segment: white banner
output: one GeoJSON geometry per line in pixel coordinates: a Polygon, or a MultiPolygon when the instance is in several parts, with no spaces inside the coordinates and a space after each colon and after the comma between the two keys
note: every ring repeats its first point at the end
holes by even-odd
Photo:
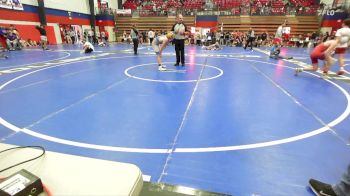
{"type": "Polygon", "coordinates": [[[10,0],[4,0],[6,1],[0,0],[0,8],[12,9],[12,1],[10,0]]]}
{"type": "Polygon", "coordinates": [[[12,5],[14,10],[23,10],[23,6],[20,0],[12,0],[12,5]]]}
{"type": "Polygon", "coordinates": [[[23,6],[21,2],[19,1],[21,0],[0,0],[0,8],[12,9],[17,10],[23,10],[23,6]]]}
{"type": "Polygon", "coordinates": [[[131,14],[131,9],[117,9],[116,12],[118,14],[131,14]]]}

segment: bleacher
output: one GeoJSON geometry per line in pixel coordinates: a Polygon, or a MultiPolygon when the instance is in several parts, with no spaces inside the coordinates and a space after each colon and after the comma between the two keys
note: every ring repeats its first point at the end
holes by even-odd
{"type": "MultiPolygon", "coordinates": [[[[149,31],[149,29],[153,29],[155,31],[162,31],[166,30],[167,31],[171,30],[172,26],[175,24],[176,20],[173,16],[173,18],[165,17],[141,17],[137,18],[127,17],[117,17],[116,20],[116,27],[120,33],[125,31],[129,33],[133,24],[135,24],[137,28],[141,31],[149,31]]],[[[195,17],[193,16],[186,16],[188,17],[184,17],[184,23],[188,26],[194,26],[195,24],[195,17]]]]}
{"type": "Polygon", "coordinates": [[[286,20],[289,27],[291,27],[291,35],[298,35],[318,31],[319,27],[318,16],[277,16],[279,17],[273,16],[251,16],[247,17],[233,16],[220,16],[219,19],[219,24],[223,23],[223,27],[224,31],[230,31],[230,32],[234,31],[247,32],[251,26],[257,34],[261,34],[263,32],[267,32],[271,35],[274,35],[279,25],[280,25],[286,20]]]}
{"type": "MultiPolygon", "coordinates": [[[[317,10],[320,6],[315,4],[314,0],[247,0],[211,0],[212,4],[214,5],[213,10],[218,11],[228,11],[232,13],[232,15],[255,15],[259,14],[261,9],[266,9],[264,15],[285,15],[292,10],[295,14],[300,15],[311,15],[316,14],[317,10]]],[[[138,10],[142,16],[150,15],[151,16],[162,15],[153,12],[161,12],[165,13],[171,10],[176,10],[180,9],[185,10],[192,10],[201,11],[206,10],[206,0],[147,0],[143,1],[137,0],[127,0],[123,5],[124,9],[138,10]]]]}
{"type": "MultiPolygon", "coordinates": [[[[212,2],[218,10],[229,10],[230,15],[219,16],[218,24],[223,24],[223,30],[231,32],[234,31],[247,32],[251,26],[257,34],[267,31],[270,35],[274,35],[278,26],[282,24],[286,19],[288,22],[288,26],[291,27],[291,36],[298,35],[302,35],[319,30],[319,19],[316,13],[319,6],[314,4],[314,0],[291,0],[287,3],[283,0],[212,0],[212,2]],[[261,9],[269,6],[269,11],[262,14],[261,9]],[[292,9],[294,9],[294,15],[289,15],[286,11],[292,9]],[[304,6],[300,10],[295,6],[304,6]]],[[[166,12],[158,12],[163,8],[167,11],[172,9],[175,10],[182,6],[183,10],[200,10],[204,8],[206,0],[167,0],[150,0],[146,1],[132,0],[127,0],[124,5],[132,8],[141,5],[142,9],[139,13],[139,17],[116,17],[116,27],[121,34],[123,31],[129,32],[132,24],[135,24],[139,30],[144,31],[151,29],[158,31],[169,31],[176,20],[175,17],[167,17],[166,12]],[[158,9],[156,12],[153,5],[158,9]]],[[[189,26],[195,26],[195,16],[188,16],[184,14],[184,22],[189,26]]],[[[221,29],[218,25],[217,29],[221,29]]]]}
{"type": "MultiPolygon", "coordinates": [[[[220,16],[218,20],[219,26],[222,22],[224,31],[234,31],[247,32],[251,26],[257,34],[267,31],[269,34],[274,35],[278,26],[282,24],[286,19],[288,22],[288,26],[291,27],[291,35],[298,35],[318,31],[319,25],[318,17],[316,16],[250,16],[240,17],[242,16],[220,16]]],[[[126,17],[118,17],[116,21],[116,26],[120,33],[124,31],[129,32],[131,28],[132,24],[135,24],[139,30],[143,31],[147,31],[151,29],[158,31],[170,30],[173,24],[175,24],[176,19],[167,17],[142,17],[138,18],[126,17]]],[[[184,21],[187,26],[195,26],[195,16],[185,16],[184,21]]]]}

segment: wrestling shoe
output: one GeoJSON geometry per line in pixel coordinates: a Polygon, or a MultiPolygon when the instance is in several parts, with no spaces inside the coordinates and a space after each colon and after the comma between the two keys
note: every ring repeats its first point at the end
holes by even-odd
{"type": "Polygon", "coordinates": [[[330,184],[328,184],[318,181],[314,179],[310,179],[309,182],[311,190],[318,196],[337,196],[332,187],[330,184]]]}
{"type": "Polygon", "coordinates": [[[167,70],[165,65],[160,65],[162,66],[158,66],[158,70],[161,71],[166,71],[167,70]]]}
{"type": "Polygon", "coordinates": [[[340,69],[337,73],[337,75],[344,75],[345,71],[342,69],[340,69]]]}
{"type": "Polygon", "coordinates": [[[303,71],[303,68],[295,68],[295,76],[298,76],[299,73],[303,71]]]}
{"type": "Polygon", "coordinates": [[[323,72],[320,78],[327,80],[330,80],[331,78],[328,74],[328,72],[323,72]]]}

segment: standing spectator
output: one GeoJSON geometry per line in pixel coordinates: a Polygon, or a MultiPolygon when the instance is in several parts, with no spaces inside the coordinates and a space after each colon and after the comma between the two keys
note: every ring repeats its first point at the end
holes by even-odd
{"type": "Polygon", "coordinates": [[[142,33],[142,42],[145,43],[146,43],[146,37],[147,39],[146,32],[144,31],[142,31],[141,35],[142,33]]]}
{"type": "Polygon", "coordinates": [[[133,25],[130,33],[133,43],[134,47],[134,54],[137,55],[137,51],[139,42],[139,39],[138,34],[139,36],[138,30],[137,30],[135,25],[133,25]]]}
{"type": "Polygon", "coordinates": [[[182,14],[179,14],[177,18],[177,23],[173,25],[172,30],[175,34],[175,38],[174,40],[175,44],[176,58],[176,63],[173,65],[178,66],[179,66],[180,60],[183,67],[185,64],[184,44],[185,36],[185,32],[187,32],[188,31],[186,26],[183,22],[183,18],[182,14]]]}
{"type": "Polygon", "coordinates": [[[67,44],[72,44],[72,40],[70,36],[70,31],[65,29],[64,32],[64,36],[67,44]]]}
{"type": "Polygon", "coordinates": [[[317,34],[318,33],[314,32],[311,34],[310,43],[310,47],[315,47],[317,42],[317,34]]]}
{"type": "Polygon", "coordinates": [[[75,44],[75,42],[76,38],[75,40],[76,34],[73,28],[72,28],[69,33],[70,36],[72,41],[72,44],[75,44]]]}
{"type": "Polygon", "coordinates": [[[101,42],[105,44],[105,33],[106,32],[102,31],[101,30],[100,35],[101,42]]]}
{"type": "Polygon", "coordinates": [[[93,44],[95,45],[99,43],[98,39],[100,36],[100,32],[98,31],[94,31],[93,40],[93,44]]]}
{"type": "Polygon", "coordinates": [[[88,42],[92,43],[93,41],[93,37],[94,33],[92,29],[89,29],[88,34],[88,42]]]}
{"type": "Polygon", "coordinates": [[[48,39],[47,41],[46,31],[43,25],[39,25],[41,26],[36,26],[36,28],[39,32],[41,36],[40,35],[41,41],[41,45],[43,49],[44,50],[48,50],[47,45],[47,43],[48,39]]]}
{"type": "Polygon", "coordinates": [[[126,31],[124,31],[122,37],[122,42],[125,42],[123,41],[127,42],[127,35],[126,31]]]}
{"type": "Polygon", "coordinates": [[[224,33],[222,30],[220,33],[220,45],[224,45],[224,33]]]}
{"type": "Polygon", "coordinates": [[[227,32],[225,34],[225,44],[227,47],[230,43],[230,34],[231,33],[227,32]]]}
{"type": "Polygon", "coordinates": [[[255,33],[253,29],[251,27],[247,34],[248,41],[247,39],[246,44],[244,48],[246,50],[247,47],[250,42],[251,46],[251,51],[253,48],[253,42],[255,38],[255,33]]]}
{"type": "Polygon", "coordinates": [[[106,44],[108,47],[109,43],[109,35],[108,31],[105,31],[105,36],[106,44]]]}
{"type": "Polygon", "coordinates": [[[150,42],[150,45],[152,45],[153,40],[155,36],[155,34],[152,30],[151,28],[148,33],[148,37],[150,42]]]}
{"type": "Polygon", "coordinates": [[[110,45],[108,44],[107,31],[103,30],[103,32],[102,30],[100,34],[101,38],[101,43],[102,41],[105,46],[106,46],[110,45]]]}

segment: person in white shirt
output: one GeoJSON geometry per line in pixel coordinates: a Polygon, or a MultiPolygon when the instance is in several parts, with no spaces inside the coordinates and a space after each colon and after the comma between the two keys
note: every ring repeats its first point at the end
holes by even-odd
{"type": "Polygon", "coordinates": [[[151,46],[155,35],[155,34],[152,30],[151,28],[149,32],[148,31],[148,36],[150,43],[151,46]]]}
{"type": "Polygon", "coordinates": [[[90,42],[86,41],[83,45],[83,51],[80,53],[90,53],[94,51],[94,47],[90,42]]]}
{"type": "Polygon", "coordinates": [[[175,36],[173,32],[170,32],[166,34],[168,35],[161,35],[155,38],[152,43],[152,46],[157,56],[158,70],[161,71],[166,71],[166,66],[162,64],[162,51],[167,47],[168,43],[172,41],[173,40],[175,36]]]}
{"type": "Polygon", "coordinates": [[[277,28],[273,42],[275,43],[279,43],[277,44],[283,45],[282,41],[283,37],[283,28],[287,25],[284,23],[282,24],[277,28]]]}
{"type": "Polygon", "coordinates": [[[335,37],[336,35],[336,40],[338,44],[336,47],[335,52],[338,56],[339,61],[339,65],[340,67],[338,72],[336,73],[339,75],[343,75],[345,72],[344,65],[345,67],[344,59],[344,55],[348,46],[348,44],[350,40],[350,18],[346,19],[345,19],[342,24],[342,28],[338,29],[336,32],[335,37]]]}

